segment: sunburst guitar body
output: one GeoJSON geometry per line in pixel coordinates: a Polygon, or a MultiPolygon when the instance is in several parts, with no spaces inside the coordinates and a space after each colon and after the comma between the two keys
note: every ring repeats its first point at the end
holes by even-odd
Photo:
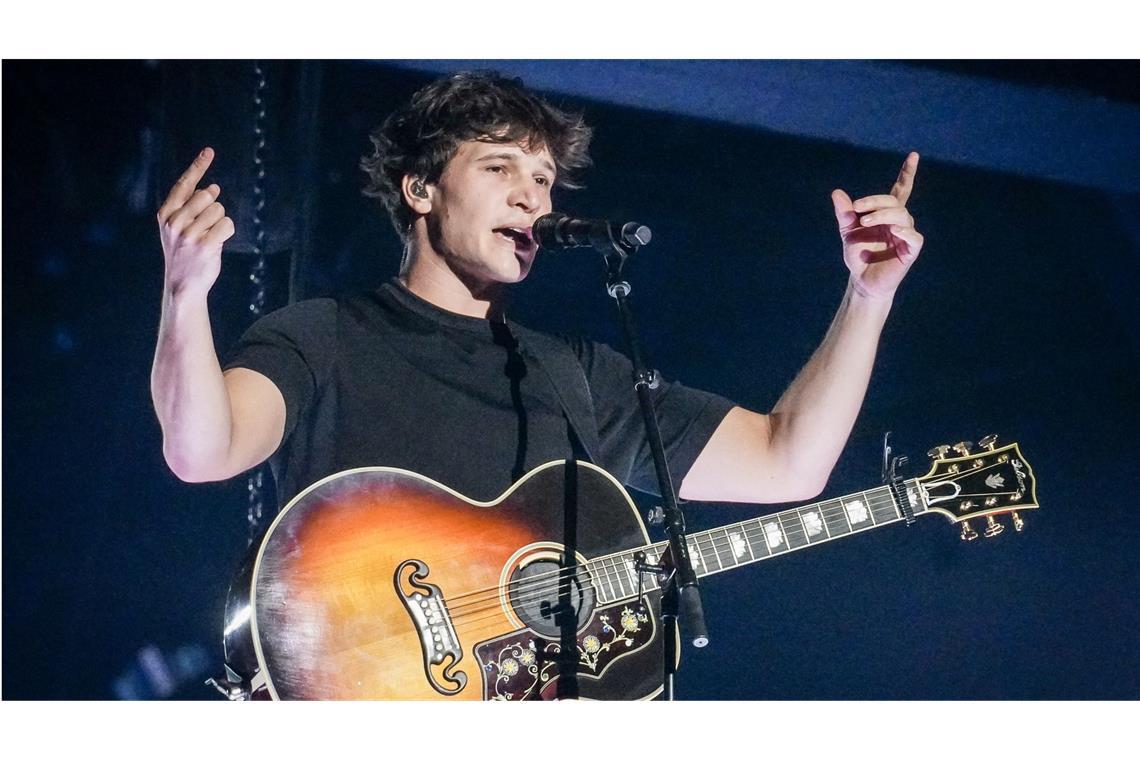
{"type": "Polygon", "coordinates": [[[577,696],[594,699],[649,699],[661,690],[662,670],[658,583],[643,584],[639,595],[626,574],[623,582],[598,560],[649,541],[630,496],[608,473],[590,464],[553,462],[530,472],[494,503],[478,503],[416,473],[388,468],[362,468],[333,475],[302,492],[278,515],[235,579],[227,606],[226,655],[228,669],[252,686],[253,696],[286,699],[519,700],[577,696]],[[561,678],[565,668],[574,668],[576,679],[561,678]]]}

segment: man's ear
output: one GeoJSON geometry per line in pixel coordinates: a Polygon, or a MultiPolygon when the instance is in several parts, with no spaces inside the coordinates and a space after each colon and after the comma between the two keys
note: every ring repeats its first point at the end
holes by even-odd
{"type": "Polygon", "coordinates": [[[431,199],[434,188],[419,177],[408,174],[403,177],[401,186],[404,202],[416,213],[422,215],[429,213],[432,207],[431,199]]]}

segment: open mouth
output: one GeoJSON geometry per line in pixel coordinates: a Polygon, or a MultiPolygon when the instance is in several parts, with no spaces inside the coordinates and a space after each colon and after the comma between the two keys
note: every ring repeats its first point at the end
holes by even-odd
{"type": "Polygon", "coordinates": [[[503,227],[492,230],[497,234],[513,242],[516,248],[526,251],[530,251],[536,248],[536,244],[531,236],[529,229],[514,227],[503,227]]]}

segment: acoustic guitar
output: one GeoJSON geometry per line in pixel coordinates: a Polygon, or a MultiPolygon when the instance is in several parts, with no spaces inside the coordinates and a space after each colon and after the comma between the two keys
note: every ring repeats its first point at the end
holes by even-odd
{"type": "MultiPolygon", "coordinates": [[[[668,574],[668,542],[651,542],[633,500],[611,475],[590,463],[550,462],[531,471],[494,502],[476,502],[432,480],[404,470],[381,467],[348,470],[323,479],[293,498],[252,548],[230,588],[224,637],[228,690],[230,698],[460,700],[538,700],[560,698],[567,681],[575,683],[579,697],[591,699],[649,699],[661,691],[663,658],[660,599],[668,574]]],[[[1020,512],[1037,508],[1034,474],[1015,443],[998,447],[990,435],[974,453],[964,444],[932,450],[935,461],[926,475],[688,535],[691,562],[699,578],[935,512],[960,525],[963,541],[979,537],[970,519],[989,537],[1005,529],[996,516],[1010,512],[1015,531],[1024,528],[1020,512]]]]}

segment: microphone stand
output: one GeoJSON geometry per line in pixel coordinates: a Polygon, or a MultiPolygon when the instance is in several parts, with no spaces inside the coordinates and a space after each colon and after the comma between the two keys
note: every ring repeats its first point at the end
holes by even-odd
{"type": "Polygon", "coordinates": [[[633,381],[640,405],[653,458],[663,504],[663,521],[669,537],[671,568],[638,567],[638,573],[660,569],[671,570],[662,590],[661,610],[664,648],[664,674],[663,693],[666,700],[674,700],[674,678],[677,668],[678,615],[684,619],[686,628],[691,631],[693,646],[704,647],[709,642],[697,580],[689,555],[684,515],[678,502],[667,462],[651,391],[659,386],[660,379],[657,372],[645,367],[628,297],[632,288],[623,273],[626,262],[650,237],[648,228],[642,228],[644,233],[637,236],[615,236],[611,233],[608,240],[593,239],[593,247],[605,255],[607,293],[615,300],[633,370],[633,381]]]}

